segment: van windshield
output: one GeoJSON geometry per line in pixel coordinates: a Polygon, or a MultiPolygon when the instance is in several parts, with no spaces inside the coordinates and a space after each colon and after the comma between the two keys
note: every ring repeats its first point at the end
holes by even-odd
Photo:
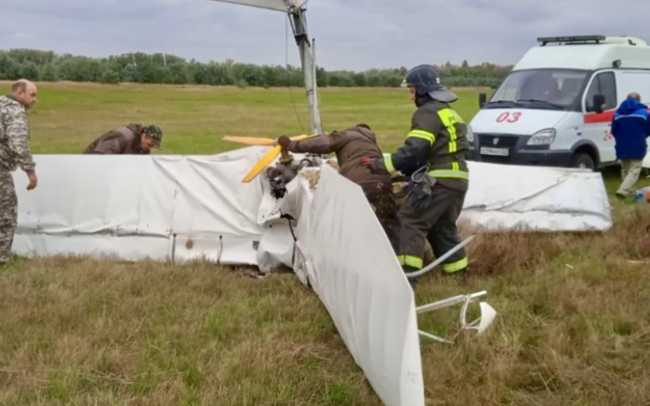
{"type": "Polygon", "coordinates": [[[573,105],[580,98],[582,89],[589,76],[589,71],[559,69],[536,69],[511,72],[489,101],[488,108],[498,108],[509,107],[565,110],[573,105]]]}

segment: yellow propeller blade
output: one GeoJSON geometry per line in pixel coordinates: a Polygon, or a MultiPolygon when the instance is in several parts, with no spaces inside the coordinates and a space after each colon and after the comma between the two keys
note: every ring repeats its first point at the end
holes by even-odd
{"type": "Polygon", "coordinates": [[[274,161],[281,152],[281,145],[277,145],[263,156],[258,162],[248,173],[242,180],[243,183],[248,183],[258,175],[263,169],[274,161]]]}
{"type": "Polygon", "coordinates": [[[269,138],[263,138],[244,136],[224,136],[223,140],[237,142],[246,144],[251,145],[266,146],[270,146],[274,145],[275,141],[269,138]]]}
{"type": "MultiPolygon", "coordinates": [[[[256,177],[265,168],[275,160],[282,151],[281,145],[275,145],[273,149],[266,153],[247,174],[242,181],[244,183],[248,183],[256,177]]],[[[230,138],[229,140],[236,141],[232,138],[239,140],[244,139],[255,142],[264,141],[270,141],[269,143],[259,144],[252,144],[255,145],[274,145],[276,141],[268,139],[252,137],[243,137],[227,136],[223,139],[230,138]]],[[[295,141],[299,141],[318,136],[317,135],[303,135],[291,137],[291,140],[295,141]]]]}
{"type": "Polygon", "coordinates": [[[313,135],[302,135],[289,138],[293,141],[299,141],[303,140],[317,136],[317,134],[313,135]]]}
{"type": "MultiPolygon", "coordinates": [[[[273,146],[276,141],[270,138],[265,138],[246,136],[232,136],[228,135],[223,137],[223,141],[224,140],[242,143],[251,145],[268,146],[273,146]]],[[[306,139],[315,136],[313,135],[300,135],[302,136],[291,137],[291,140],[298,141],[306,139]]]]}

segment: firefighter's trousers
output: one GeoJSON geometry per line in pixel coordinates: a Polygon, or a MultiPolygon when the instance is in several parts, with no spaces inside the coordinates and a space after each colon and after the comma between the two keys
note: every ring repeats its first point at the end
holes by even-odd
{"type": "MultiPolygon", "coordinates": [[[[452,189],[437,183],[433,187],[433,197],[429,206],[425,209],[413,208],[410,203],[410,198],[402,204],[397,214],[397,225],[395,247],[399,262],[402,266],[408,269],[422,269],[425,243],[425,237],[429,241],[435,256],[440,257],[461,242],[456,223],[464,203],[466,192],[452,189]]],[[[445,272],[452,273],[465,270],[468,264],[465,249],[461,248],[443,262],[442,267],[445,272]]]]}

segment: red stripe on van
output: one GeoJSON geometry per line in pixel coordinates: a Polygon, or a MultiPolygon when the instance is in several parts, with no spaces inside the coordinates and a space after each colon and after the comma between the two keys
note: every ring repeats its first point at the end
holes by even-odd
{"type": "Polygon", "coordinates": [[[583,115],[584,123],[585,124],[607,123],[611,123],[615,114],[616,110],[617,109],[606,110],[599,114],[595,113],[587,113],[583,115]]]}
{"type": "MultiPolygon", "coordinates": [[[[616,109],[613,109],[604,111],[600,114],[592,113],[587,113],[583,115],[584,124],[609,123],[611,123],[615,115],[616,109]]],[[[647,112],[650,114],[650,107],[647,112]]]]}

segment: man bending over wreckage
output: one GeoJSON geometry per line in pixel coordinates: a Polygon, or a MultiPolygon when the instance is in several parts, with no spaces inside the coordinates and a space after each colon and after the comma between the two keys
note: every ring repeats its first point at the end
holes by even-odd
{"type": "Polygon", "coordinates": [[[359,124],[351,128],[341,131],[337,131],[300,141],[293,141],[283,135],[278,140],[278,144],[288,151],[296,153],[306,153],[323,154],[336,153],[340,174],[360,186],[376,214],[389,239],[393,237],[391,231],[395,220],[396,207],[392,195],[392,187],[390,174],[386,173],[377,174],[373,173],[361,163],[361,158],[365,156],[382,159],[383,155],[377,143],[375,135],[367,124],[359,124]]]}
{"type": "Polygon", "coordinates": [[[151,147],[161,148],[162,136],[162,130],[158,127],[152,125],[145,127],[139,124],[130,124],[123,127],[119,127],[108,132],[102,135],[91,143],[83,152],[85,154],[150,154],[151,147]]]}

